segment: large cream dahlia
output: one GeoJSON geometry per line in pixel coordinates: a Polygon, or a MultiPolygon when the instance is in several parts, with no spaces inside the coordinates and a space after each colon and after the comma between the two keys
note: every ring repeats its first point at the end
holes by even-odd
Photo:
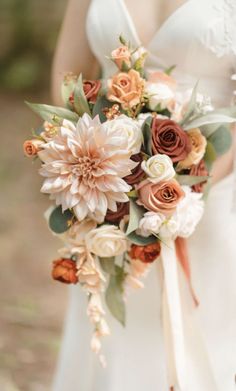
{"type": "Polygon", "coordinates": [[[87,216],[99,222],[102,222],[108,208],[113,211],[117,210],[116,202],[125,202],[129,200],[125,193],[129,191],[130,187],[122,178],[130,174],[137,163],[130,160],[131,152],[128,148],[128,141],[124,132],[119,131],[115,126],[112,131],[105,124],[101,124],[98,116],[93,119],[85,113],[79,120],[76,126],[71,122],[64,120],[62,125],[59,129],[57,135],[50,141],[44,145],[44,149],[38,154],[43,163],[40,174],[46,178],[41,189],[42,192],[51,194],[51,198],[56,200],[56,205],[62,205],[63,211],[72,207],[79,221],[83,220],[87,216]]]}

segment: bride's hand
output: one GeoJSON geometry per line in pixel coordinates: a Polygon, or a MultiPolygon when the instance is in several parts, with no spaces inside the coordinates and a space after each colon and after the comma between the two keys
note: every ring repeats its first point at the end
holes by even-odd
{"type": "Polygon", "coordinates": [[[61,92],[61,83],[65,73],[72,72],[79,75],[82,72],[84,78],[88,78],[89,79],[98,77],[99,67],[89,47],[89,46],[86,34],[86,23],[87,13],[90,2],[89,0],[70,0],[68,4],[62,25],[53,61],[51,83],[52,96],[54,104],[58,105],[62,105],[61,92]]]}

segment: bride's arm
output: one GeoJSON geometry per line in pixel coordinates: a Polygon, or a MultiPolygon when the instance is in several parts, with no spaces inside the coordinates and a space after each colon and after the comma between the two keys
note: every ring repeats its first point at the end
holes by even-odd
{"type": "Polygon", "coordinates": [[[97,62],[90,49],[86,34],[86,21],[87,13],[90,2],[89,0],[69,0],[55,52],[52,70],[52,97],[55,105],[62,105],[62,102],[60,94],[61,82],[65,73],[70,71],[76,74],[82,73],[84,78],[88,78],[89,79],[94,78],[98,75],[99,67],[97,62]]]}

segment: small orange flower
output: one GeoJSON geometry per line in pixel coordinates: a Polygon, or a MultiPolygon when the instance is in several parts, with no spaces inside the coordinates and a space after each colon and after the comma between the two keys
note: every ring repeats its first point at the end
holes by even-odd
{"type": "Polygon", "coordinates": [[[129,256],[133,259],[137,259],[145,263],[150,263],[156,260],[159,256],[161,251],[161,247],[160,242],[154,242],[156,243],[149,244],[145,246],[139,246],[134,244],[133,243],[129,252],[129,256]]]}
{"type": "Polygon", "coordinates": [[[30,140],[26,140],[23,145],[24,154],[28,157],[36,156],[39,151],[44,143],[43,141],[37,139],[34,139],[30,140]]]}
{"type": "Polygon", "coordinates": [[[76,264],[73,260],[69,259],[58,259],[60,260],[55,260],[53,263],[52,277],[54,279],[67,284],[73,283],[74,284],[78,283],[77,271],[78,271],[76,264]]]}

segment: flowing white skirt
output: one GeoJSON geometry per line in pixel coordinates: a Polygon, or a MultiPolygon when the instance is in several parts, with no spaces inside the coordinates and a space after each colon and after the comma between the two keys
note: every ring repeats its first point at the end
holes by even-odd
{"type": "MultiPolygon", "coordinates": [[[[97,358],[90,350],[91,327],[86,316],[87,298],[79,286],[70,286],[70,298],[60,356],[53,387],[53,391],[169,391],[167,379],[166,358],[162,321],[162,273],[161,262],[157,262],[145,280],[145,288],[130,294],[127,304],[127,326],[123,328],[107,313],[108,320],[112,333],[110,337],[103,338],[103,350],[108,362],[107,369],[102,369],[97,358]]],[[[192,325],[188,320],[188,315],[184,318],[187,348],[186,350],[189,380],[187,391],[235,391],[236,356],[236,213],[232,213],[233,179],[233,173],[211,188],[204,216],[193,236],[189,241],[189,246],[193,283],[196,292],[200,302],[199,308],[192,310],[191,305],[187,304],[190,312],[194,311],[208,355],[211,368],[198,356],[198,340],[195,340],[192,325]],[[216,387],[212,386],[207,379],[210,369],[215,379],[216,387]]],[[[179,275],[183,301],[190,302],[184,296],[189,296],[182,271],[179,269],[179,275]]]]}

